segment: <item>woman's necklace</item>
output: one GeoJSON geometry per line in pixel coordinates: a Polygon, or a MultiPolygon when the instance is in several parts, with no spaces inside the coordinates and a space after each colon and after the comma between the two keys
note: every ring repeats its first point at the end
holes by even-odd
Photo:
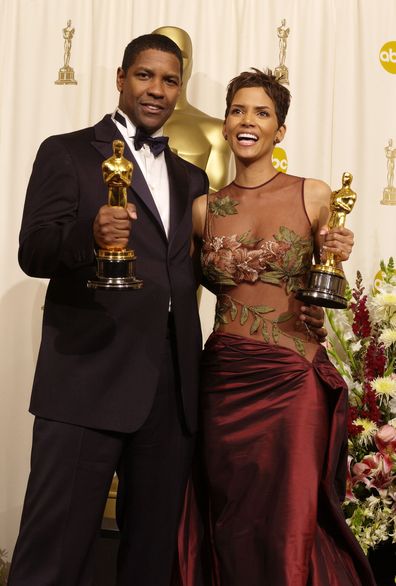
{"type": "Polygon", "coordinates": [[[280,173],[281,172],[277,172],[275,175],[263,183],[259,185],[255,186],[244,186],[239,184],[234,181],[232,181],[232,184],[236,186],[238,188],[243,189],[252,190],[260,188],[264,186],[270,182],[277,177],[280,173]]]}

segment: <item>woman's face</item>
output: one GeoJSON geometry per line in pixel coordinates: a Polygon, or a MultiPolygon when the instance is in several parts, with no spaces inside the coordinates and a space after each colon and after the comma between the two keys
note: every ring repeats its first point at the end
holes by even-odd
{"type": "Polygon", "coordinates": [[[238,90],[233,98],[229,112],[224,124],[223,133],[236,157],[245,160],[255,160],[272,155],[274,144],[281,141],[285,132],[285,127],[278,128],[278,122],[273,101],[261,87],[250,87],[238,90]]]}

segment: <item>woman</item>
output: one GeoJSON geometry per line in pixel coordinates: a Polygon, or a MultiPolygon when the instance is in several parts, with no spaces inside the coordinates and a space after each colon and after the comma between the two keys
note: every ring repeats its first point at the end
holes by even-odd
{"type": "Polygon", "coordinates": [[[203,566],[194,565],[193,558],[199,549],[196,532],[188,534],[188,522],[193,526],[194,512],[190,507],[185,510],[183,535],[189,535],[189,551],[182,560],[183,583],[223,586],[369,586],[375,583],[367,561],[345,522],[340,504],[344,494],[346,463],[346,425],[347,391],[343,381],[329,361],[323,348],[299,319],[302,304],[296,298],[296,291],[305,285],[313,254],[318,261],[322,250],[332,252],[341,260],[347,260],[351,249],[352,233],[344,228],[336,228],[326,234],[326,225],[329,215],[330,188],[321,181],[277,173],[272,164],[272,150],[285,136],[285,121],[291,94],[271,74],[255,70],[241,74],[230,82],[227,93],[224,135],[235,155],[236,177],[232,183],[217,193],[197,199],[194,206],[194,256],[200,255],[204,282],[217,296],[215,328],[205,347],[202,370],[201,421],[201,449],[206,491],[197,495],[209,539],[210,577],[200,575],[203,566]]]}

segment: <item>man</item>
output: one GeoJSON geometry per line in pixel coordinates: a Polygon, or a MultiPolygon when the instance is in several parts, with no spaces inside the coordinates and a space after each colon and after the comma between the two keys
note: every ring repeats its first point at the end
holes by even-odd
{"type": "Polygon", "coordinates": [[[117,87],[120,93],[119,108],[92,128],[49,138],[41,145],[34,165],[27,193],[20,237],[19,263],[28,275],[50,278],[44,309],[42,341],[34,380],[30,410],[35,416],[31,470],[20,530],[9,579],[10,586],[76,586],[92,584],[93,547],[100,528],[106,498],[115,469],[119,469],[122,504],[122,522],[117,585],[158,586],[169,584],[176,547],[176,532],[193,445],[201,338],[193,273],[189,255],[192,199],[208,190],[206,173],[172,153],[168,147],[155,157],[146,144],[133,144],[137,128],[157,137],[173,110],[181,90],[182,56],[175,42],[162,35],[145,35],[132,41],[125,50],[122,66],[117,72],[117,87]],[[123,248],[129,245],[137,254],[136,275],[144,281],[143,289],[126,291],[89,289],[86,282],[95,276],[94,248],[123,248]],[[134,164],[127,209],[105,205],[107,190],[103,180],[101,163],[112,155],[112,143],[116,138],[125,141],[124,156],[134,164]]]}
{"type": "Polygon", "coordinates": [[[175,557],[177,528],[192,454],[195,428],[201,339],[192,264],[189,256],[192,199],[208,190],[206,173],[172,153],[168,147],[156,155],[138,137],[145,131],[154,151],[162,141],[161,129],[173,111],[181,90],[182,56],[176,44],[165,36],[153,34],[136,38],[126,47],[122,64],[117,73],[117,86],[120,96],[118,109],[93,127],[47,139],[38,150],[27,192],[20,237],[19,264],[30,276],[50,278],[44,309],[42,340],[34,380],[30,410],[35,416],[31,469],[19,535],[10,571],[9,586],[83,586],[92,584],[93,551],[111,481],[116,468],[120,477],[119,506],[120,541],[117,586],[168,586],[175,557]],[[87,282],[95,277],[95,248],[121,249],[131,247],[137,254],[136,276],[144,281],[143,289],[120,291],[87,288],[87,282]],[[127,208],[104,205],[107,190],[102,175],[102,163],[112,155],[112,142],[117,139],[125,142],[124,156],[134,164],[127,208]]]}

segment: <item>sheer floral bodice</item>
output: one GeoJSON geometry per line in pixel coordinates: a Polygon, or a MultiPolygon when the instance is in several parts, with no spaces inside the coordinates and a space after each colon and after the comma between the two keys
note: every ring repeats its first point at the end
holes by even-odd
{"type": "Polygon", "coordinates": [[[313,239],[311,227],[304,205],[304,179],[279,173],[262,186],[251,189],[232,183],[220,191],[208,196],[207,214],[201,256],[202,270],[207,287],[217,295],[215,329],[293,348],[311,359],[317,348],[317,344],[304,325],[298,319],[300,302],[295,299],[296,290],[305,285],[308,271],[311,265],[313,250],[313,239]]]}

